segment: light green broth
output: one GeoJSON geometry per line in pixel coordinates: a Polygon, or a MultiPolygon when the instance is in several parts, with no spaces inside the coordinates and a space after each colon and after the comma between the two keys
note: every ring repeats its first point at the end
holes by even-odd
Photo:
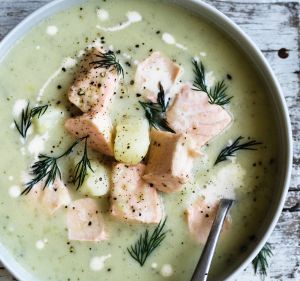
{"type": "MultiPolygon", "coordinates": [[[[230,40],[211,25],[182,8],[156,1],[120,0],[97,1],[91,0],[51,17],[37,26],[15,45],[0,65],[0,110],[1,114],[0,179],[0,241],[24,268],[38,280],[72,281],[79,280],[130,280],[157,281],[167,279],[177,281],[189,280],[203,247],[195,243],[189,233],[184,214],[188,202],[202,193],[208,181],[222,170],[238,164],[245,173],[236,194],[237,201],[231,211],[232,223],[230,229],[223,233],[213,264],[211,281],[221,273],[231,269],[245,250],[252,242],[266,215],[272,195],[276,171],[276,152],[277,148],[275,124],[265,87],[252,66],[230,40]],[[162,195],[166,210],[168,235],[159,248],[155,250],[142,268],[130,257],[127,250],[145,229],[153,226],[124,223],[112,218],[107,212],[106,198],[101,199],[105,221],[109,234],[109,240],[96,243],[68,241],[66,225],[66,211],[63,207],[51,217],[32,204],[23,196],[16,199],[9,195],[10,186],[22,186],[22,173],[27,172],[34,159],[26,148],[34,136],[34,131],[23,144],[16,130],[11,128],[13,121],[12,109],[17,100],[26,99],[35,104],[38,93],[50,76],[59,69],[64,58],[73,57],[94,40],[104,36],[105,45],[121,51],[120,59],[125,71],[125,79],[128,84],[134,77],[136,67],[133,60],[141,61],[149,55],[151,49],[162,52],[184,68],[183,80],[193,80],[191,59],[202,51],[206,55],[201,58],[208,71],[213,71],[216,80],[225,79],[229,94],[234,97],[228,107],[234,119],[230,128],[207,145],[203,150],[206,156],[199,158],[194,168],[195,179],[186,185],[182,192],[162,195]],[[226,161],[214,167],[213,163],[221,149],[239,136],[250,137],[262,142],[257,151],[241,151],[235,161],[226,161]],[[95,25],[114,26],[126,20],[127,11],[138,11],[144,19],[118,32],[105,32],[97,29],[95,25]],[[103,270],[96,272],[89,268],[91,257],[108,255],[112,257],[106,261],[103,270]],[[177,42],[185,46],[187,51],[165,43],[162,39],[163,32],[171,33],[177,42]],[[170,264],[175,272],[168,279],[159,273],[164,264],[170,264]],[[110,18],[106,21],[100,21],[96,14],[99,7],[109,12],[110,18]],[[53,25],[58,27],[58,33],[53,36],[47,35],[46,28],[53,25]],[[36,249],[36,242],[44,238],[48,240],[43,250],[36,249]],[[124,59],[123,53],[129,54],[131,59],[124,59]],[[152,263],[157,263],[157,268],[152,268],[152,263]],[[130,62],[130,67],[124,63],[130,62]],[[228,74],[233,78],[228,80],[228,74]]],[[[75,69],[69,69],[55,77],[46,88],[41,104],[49,103],[52,107],[59,106],[64,113],[64,118],[70,116],[70,106],[66,94],[75,74],[75,69]]],[[[124,94],[120,90],[113,105],[114,118],[116,122],[125,114],[142,115],[134,87],[128,85],[124,94]]],[[[74,141],[60,125],[50,132],[43,153],[58,155],[74,141]]],[[[61,171],[67,171],[69,162],[62,161],[61,171]]],[[[74,198],[81,197],[70,184],[74,198]]]]}

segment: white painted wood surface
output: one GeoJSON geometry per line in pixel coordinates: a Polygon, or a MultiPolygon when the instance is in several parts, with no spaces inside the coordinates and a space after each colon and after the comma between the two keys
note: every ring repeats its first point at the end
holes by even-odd
{"type": "MultiPolygon", "coordinates": [[[[269,275],[266,281],[300,281],[300,160],[300,24],[300,0],[291,1],[286,0],[208,0],[205,1],[213,5],[232,19],[254,40],[267,58],[276,74],[282,86],[289,109],[292,122],[294,143],[294,162],[292,179],[288,196],[285,206],[279,221],[269,241],[272,244],[274,255],[271,261],[269,275]],[[278,50],[282,48],[287,48],[289,55],[287,59],[281,59],[278,55],[278,50]]],[[[0,40],[10,30],[26,16],[39,7],[52,0],[0,0],[0,40]]],[[[255,281],[260,279],[253,274],[253,268],[250,266],[235,280],[240,281],[255,281]]],[[[8,281],[15,280],[0,264],[0,281],[8,281]]]]}

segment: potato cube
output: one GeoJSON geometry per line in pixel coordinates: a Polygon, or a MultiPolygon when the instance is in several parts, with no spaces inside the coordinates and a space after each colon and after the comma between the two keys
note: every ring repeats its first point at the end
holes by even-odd
{"type": "Polygon", "coordinates": [[[38,118],[37,116],[33,118],[34,129],[35,129],[37,133],[42,134],[52,129],[58,125],[61,121],[61,127],[63,126],[64,118],[64,112],[61,108],[57,107],[54,107],[50,106],[45,113],[38,118]]]}
{"type": "MultiPolygon", "coordinates": [[[[110,169],[105,165],[101,163],[97,160],[90,160],[91,166],[93,170],[93,172],[89,169],[87,170],[87,174],[84,181],[82,185],[79,189],[80,192],[85,195],[98,197],[106,195],[108,193],[110,186],[110,169]]],[[[80,160],[76,159],[76,160],[74,164],[76,165],[80,160]]]]}
{"type": "Polygon", "coordinates": [[[114,150],[115,158],[119,161],[127,164],[134,165],[138,164],[145,157],[147,153],[150,142],[149,131],[149,125],[148,121],[144,118],[140,117],[127,117],[117,124],[116,129],[116,134],[114,150]]]}

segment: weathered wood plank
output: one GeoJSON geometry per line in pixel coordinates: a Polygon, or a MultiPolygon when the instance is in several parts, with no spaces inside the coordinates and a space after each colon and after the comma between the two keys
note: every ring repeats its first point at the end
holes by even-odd
{"type": "MultiPolygon", "coordinates": [[[[281,217],[269,241],[271,243],[274,256],[271,260],[270,267],[269,277],[264,281],[300,281],[300,269],[299,264],[300,260],[300,249],[299,245],[300,233],[300,218],[299,213],[293,212],[295,213],[284,212],[281,217]],[[294,246],[298,245],[298,247],[294,246]]],[[[235,281],[258,281],[261,279],[259,277],[253,275],[253,269],[250,265],[235,281]]]]}
{"type": "Polygon", "coordinates": [[[300,195],[300,191],[290,191],[288,194],[285,204],[284,208],[284,212],[290,212],[292,209],[292,212],[295,208],[295,206],[299,205],[300,201],[299,203],[300,195]]]}
{"type": "MultiPolygon", "coordinates": [[[[285,0],[206,0],[208,2],[227,15],[238,24],[255,41],[270,63],[281,84],[289,108],[293,130],[294,146],[294,159],[293,172],[290,190],[285,205],[284,210],[274,232],[269,241],[272,245],[274,251],[268,280],[277,281],[300,281],[300,212],[299,208],[300,192],[300,47],[300,31],[299,20],[300,0],[295,1],[285,0]],[[278,50],[285,47],[289,52],[289,57],[285,59],[278,58],[278,50]]],[[[0,39],[27,15],[50,0],[0,0],[0,39]]],[[[255,281],[260,279],[253,275],[253,270],[250,265],[236,280],[241,281],[255,281]]],[[[13,280],[10,274],[0,267],[0,281],[9,281],[13,280]]]]}

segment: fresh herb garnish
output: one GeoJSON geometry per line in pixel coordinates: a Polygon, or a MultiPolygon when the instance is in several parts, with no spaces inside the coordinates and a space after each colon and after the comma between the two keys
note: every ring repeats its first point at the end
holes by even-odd
{"type": "Polygon", "coordinates": [[[89,137],[84,137],[79,139],[70,146],[65,152],[60,155],[56,157],[49,156],[44,154],[39,154],[38,158],[39,160],[32,165],[31,168],[30,174],[33,175],[33,179],[25,184],[26,188],[21,194],[27,195],[36,184],[44,180],[44,184],[43,189],[50,185],[54,183],[54,182],[57,177],[61,178],[61,172],[57,162],[60,159],[70,154],[75,146],[79,143],[84,139],[86,140],[89,137]]]}
{"type": "Polygon", "coordinates": [[[195,79],[193,85],[197,91],[202,91],[206,93],[209,99],[209,103],[214,104],[216,104],[222,106],[229,103],[230,101],[233,97],[229,97],[226,93],[227,87],[225,84],[224,80],[221,81],[216,83],[216,85],[212,88],[210,90],[206,84],[205,73],[205,68],[202,62],[197,63],[197,61],[193,59],[192,61],[194,68],[195,79]]]}
{"type": "Polygon", "coordinates": [[[87,138],[85,138],[85,143],[83,155],[81,160],[76,164],[74,174],[74,181],[75,185],[77,182],[77,190],[81,187],[87,174],[87,170],[89,169],[93,172],[94,172],[91,166],[90,161],[88,157],[87,144],[87,138]]]}
{"type": "Polygon", "coordinates": [[[269,266],[268,258],[269,258],[273,255],[270,242],[265,244],[265,245],[259,253],[254,259],[252,262],[252,264],[254,268],[255,274],[259,274],[261,278],[261,280],[265,280],[265,278],[267,275],[267,270],[269,266]]]}
{"type": "Polygon", "coordinates": [[[95,68],[102,68],[109,69],[110,67],[114,67],[119,75],[122,74],[123,78],[124,76],[124,72],[123,68],[117,59],[115,54],[113,51],[109,50],[108,52],[104,53],[99,53],[99,54],[95,56],[101,59],[94,61],[90,63],[93,64],[95,68]]]}
{"type": "Polygon", "coordinates": [[[25,107],[22,111],[20,123],[18,124],[16,120],[14,120],[14,122],[18,131],[23,138],[26,138],[27,132],[30,127],[32,123],[32,119],[36,116],[39,118],[42,115],[47,111],[48,107],[48,105],[39,106],[33,107],[34,108],[30,109],[30,104],[28,101],[26,108],[25,107]]]}
{"type": "Polygon", "coordinates": [[[166,218],[162,223],[162,221],[157,225],[151,236],[148,230],[146,230],[144,234],[141,234],[138,240],[134,245],[127,249],[131,257],[135,260],[142,266],[144,265],[147,259],[150,255],[161,243],[165,238],[167,233],[164,229],[166,222],[166,218]]]}
{"type": "Polygon", "coordinates": [[[145,111],[146,118],[148,119],[150,126],[155,128],[156,129],[162,129],[170,132],[175,133],[175,131],[169,127],[165,114],[169,104],[169,100],[167,103],[165,100],[165,92],[160,82],[159,85],[159,92],[157,98],[157,103],[150,102],[138,102],[141,104],[145,111]]]}
{"type": "Polygon", "coordinates": [[[254,146],[262,144],[261,142],[257,142],[256,140],[251,140],[244,143],[240,143],[241,140],[245,138],[242,137],[240,136],[230,145],[229,145],[223,149],[222,149],[215,162],[214,165],[216,165],[221,162],[224,161],[225,161],[230,157],[234,156],[237,151],[242,150],[258,150],[252,146],[254,146]]]}

